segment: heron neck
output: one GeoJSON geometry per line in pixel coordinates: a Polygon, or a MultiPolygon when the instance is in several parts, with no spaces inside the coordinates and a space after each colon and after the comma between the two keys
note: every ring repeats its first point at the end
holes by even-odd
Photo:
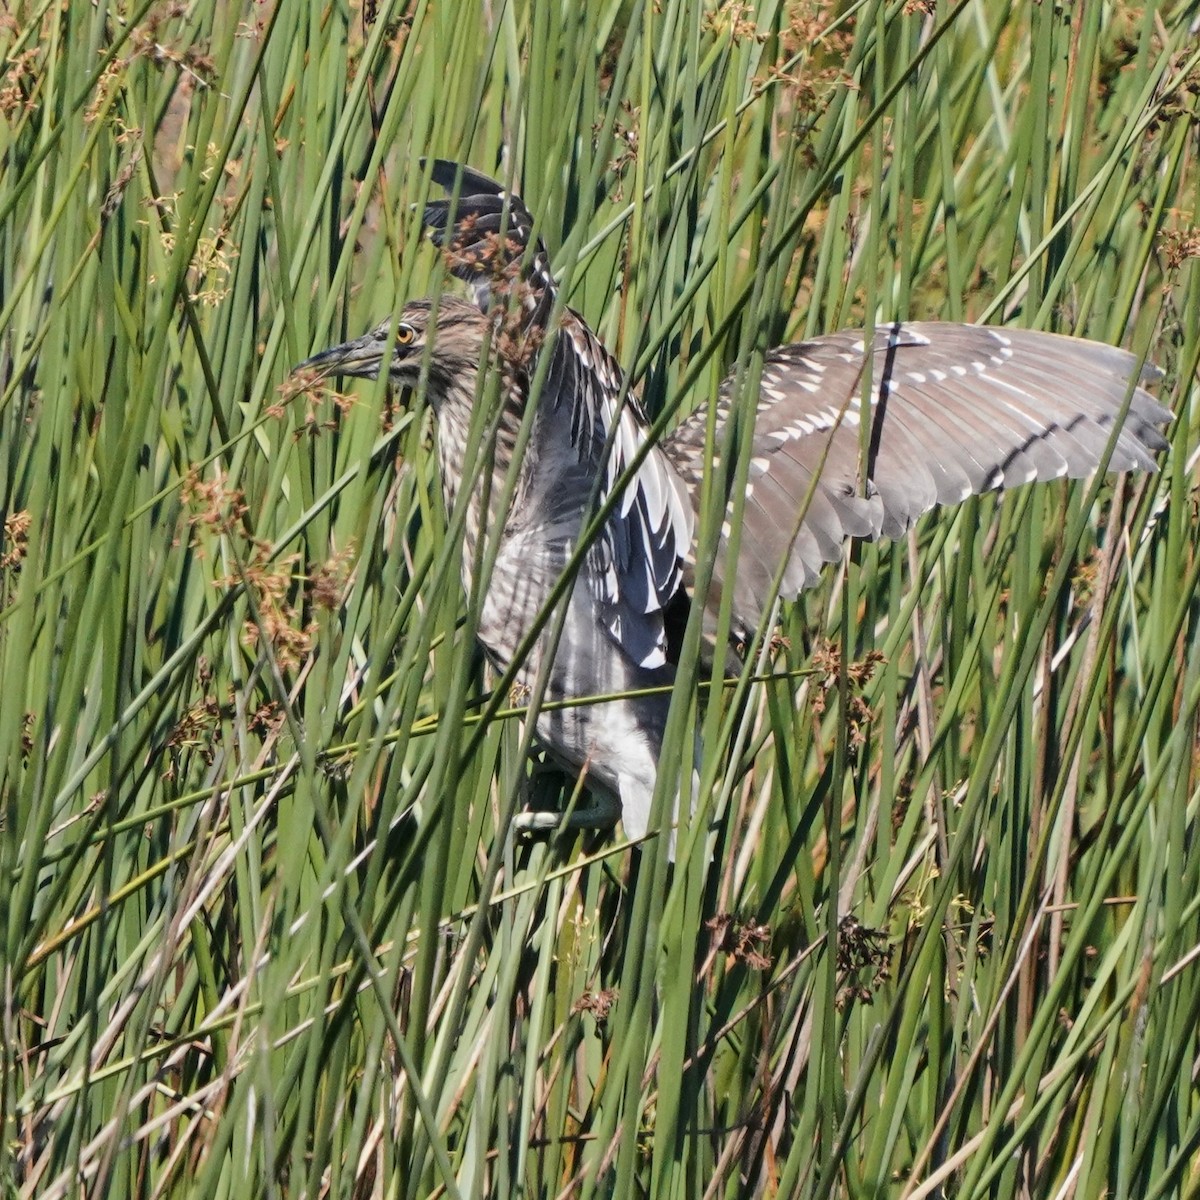
{"type": "MultiPolygon", "coordinates": [[[[436,436],[443,493],[447,515],[452,518],[461,489],[470,486],[464,536],[466,556],[471,559],[479,536],[486,524],[485,511],[498,512],[513,472],[523,412],[520,390],[505,378],[501,382],[504,393],[497,413],[489,403],[482,430],[472,430],[472,424],[479,424],[476,412],[476,370],[465,372],[435,400],[437,423],[436,436]]],[[[518,508],[522,497],[528,490],[537,459],[531,439],[521,455],[507,512],[518,508]]]]}

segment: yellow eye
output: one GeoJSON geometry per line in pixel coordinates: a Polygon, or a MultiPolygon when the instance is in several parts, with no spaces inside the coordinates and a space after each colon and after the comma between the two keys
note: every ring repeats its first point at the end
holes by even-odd
{"type": "Polygon", "coordinates": [[[396,340],[399,345],[409,345],[415,340],[415,331],[411,326],[404,324],[400,324],[397,329],[396,340]]]}

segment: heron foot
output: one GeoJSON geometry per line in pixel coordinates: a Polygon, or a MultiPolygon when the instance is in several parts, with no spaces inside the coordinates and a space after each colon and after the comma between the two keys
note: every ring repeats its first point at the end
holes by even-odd
{"type": "Polygon", "coordinates": [[[518,831],[529,834],[552,832],[558,830],[610,830],[621,817],[621,802],[615,797],[590,797],[591,803],[565,813],[558,810],[532,809],[519,812],[514,818],[514,826],[518,831]]]}

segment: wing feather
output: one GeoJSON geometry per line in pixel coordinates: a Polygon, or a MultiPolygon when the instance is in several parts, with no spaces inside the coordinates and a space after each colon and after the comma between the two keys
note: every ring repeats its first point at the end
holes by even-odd
{"type": "Polygon", "coordinates": [[[528,323],[544,329],[553,308],[557,287],[543,241],[535,235],[533,218],[520,198],[508,192],[501,183],[472,169],[446,160],[434,160],[430,167],[432,181],[444,188],[450,198],[428,202],[422,217],[435,243],[444,251],[450,272],[467,283],[476,306],[489,315],[499,299],[505,307],[515,293],[528,323]]]}
{"type": "MultiPolygon", "coordinates": [[[[1084,340],[1039,332],[936,323],[910,323],[877,328],[872,347],[871,427],[865,464],[861,450],[861,397],[865,356],[864,333],[848,330],[770,352],[764,362],[752,444],[753,494],[744,511],[737,563],[717,562],[718,586],[733,574],[737,631],[743,634],[756,626],[771,581],[784,562],[782,593],[788,597],[817,580],[822,565],[839,557],[846,538],[898,537],[935,504],[956,503],[972,495],[1031,482],[1086,475],[1100,465],[1128,394],[1129,409],[1109,459],[1110,470],[1151,469],[1172,415],[1135,381],[1137,359],[1124,350],[1084,340]],[[819,477],[797,536],[792,529],[815,475],[819,477]]],[[[663,448],[695,489],[702,475],[707,414],[699,411],[679,426],[663,448]]],[[[718,446],[733,412],[735,377],[729,377],[717,398],[718,446]]]]}
{"type": "MultiPolygon", "coordinates": [[[[583,572],[605,628],[620,648],[638,663],[651,668],[665,663],[666,647],[663,612],[682,582],[683,564],[691,545],[694,522],[687,486],[658,446],[651,447],[586,556],[583,572]]],[[[450,271],[468,284],[475,304],[488,315],[517,301],[526,327],[546,334],[558,290],[544,245],[523,202],[501,184],[474,170],[440,159],[430,165],[431,178],[452,196],[428,203],[423,216],[435,242],[445,251],[450,271]]],[[[647,424],[632,393],[621,400],[624,373],[576,312],[565,308],[552,347],[545,396],[557,408],[569,404],[570,441],[586,479],[602,478],[598,501],[603,502],[645,445],[647,424]]],[[[532,378],[535,363],[529,362],[525,371],[532,378]]]]}

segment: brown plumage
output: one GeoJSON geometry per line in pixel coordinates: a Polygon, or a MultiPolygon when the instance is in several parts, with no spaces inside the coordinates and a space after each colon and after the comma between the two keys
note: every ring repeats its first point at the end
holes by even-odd
{"type": "MultiPolygon", "coordinates": [[[[498,373],[502,401],[486,472],[476,476],[464,524],[463,581],[469,589],[481,529],[493,528],[500,543],[480,614],[479,637],[494,662],[507,667],[565,570],[591,515],[638,456],[645,455],[583,559],[554,654],[543,632],[517,678],[527,685],[547,669],[546,701],[624,692],[672,682],[665,617],[690,586],[708,417],[702,409],[648,450],[647,424],[615,361],[579,314],[565,307],[555,330],[549,329],[557,288],[527,209],[493,180],[452,163],[436,162],[432,179],[460,198],[430,203],[424,215],[454,272],[469,283],[473,304],[448,296],[405,306],[389,354],[389,323],[301,364],[324,372],[374,377],[387,359],[390,379],[399,387],[424,385],[435,414],[442,483],[448,509],[453,507],[467,472],[468,438],[483,367],[498,373]],[[549,353],[523,459],[512,467],[534,372],[549,353]],[[511,467],[517,481],[503,519],[484,508],[498,503],[511,467]]],[[[1137,383],[1133,355],[1099,343],[1032,331],[937,323],[903,323],[876,328],[871,346],[870,431],[863,437],[864,334],[849,330],[774,350],[764,359],[736,563],[727,553],[728,520],[715,563],[709,604],[732,586],[733,639],[746,640],[756,630],[780,571],[785,599],[813,584],[850,538],[897,537],[928,509],[991,490],[1090,473],[1104,460],[1116,421],[1126,412],[1108,461],[1109,470],[1152,470],[1171,414],[1137,383]]],[[[540,739],[569,769],[583,770],[596,803],[573,817],[575,826],[608,826],[620,815],[631,837],[647,829],[669,700],[653,695],[544,712],[537,719],[540,739]]],[[[731,376],[720,389],[715,446],[723,446],[736,390],[731,376]]],[[[524,825],[546,824],[545,814],[526,814],[524,825]]]]}

